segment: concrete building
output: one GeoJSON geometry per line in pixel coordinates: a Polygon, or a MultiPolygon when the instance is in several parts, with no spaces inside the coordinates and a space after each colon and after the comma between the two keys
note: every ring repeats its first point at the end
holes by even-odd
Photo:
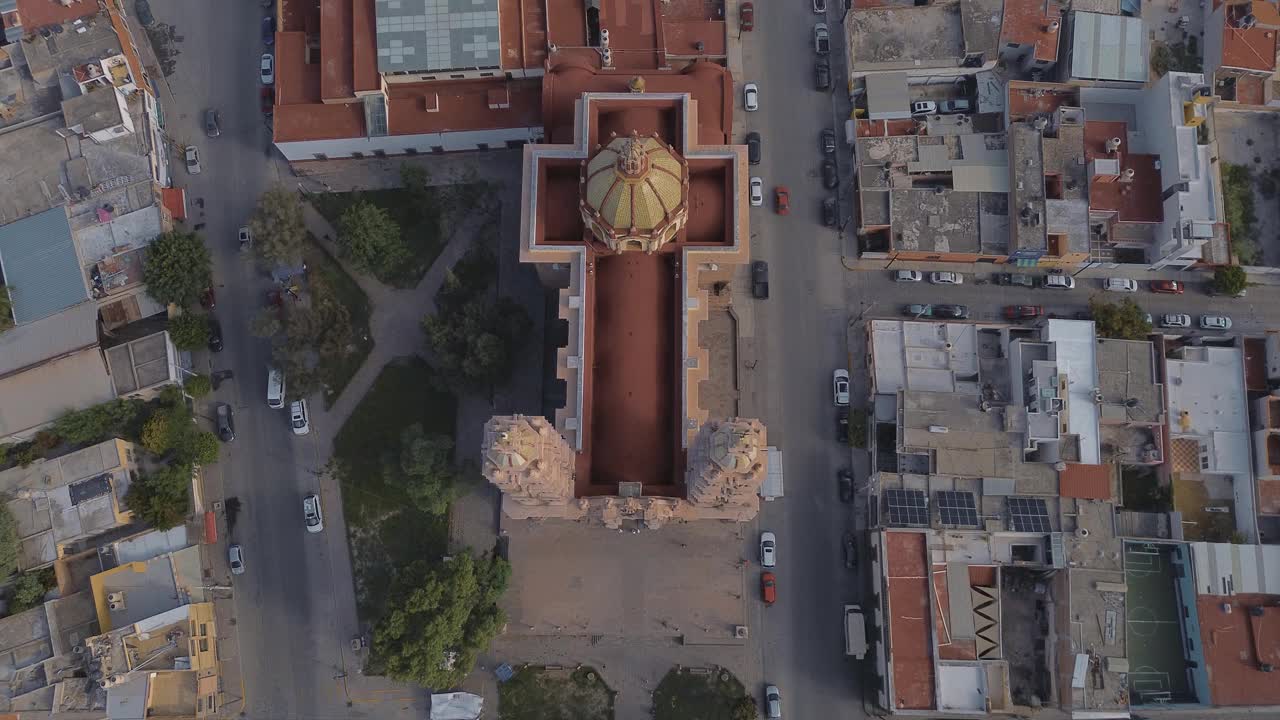
{"type": "Polygon", "coordinates": [[[999,46],[999,57],[1010,67],[1025,73],[1034,73],[1046,77],[1057,65],[1061,37],[1065,32],[1062,26],[1062,7],[1050,0],[1007,0],[1004,4],[999,46]]]}
{"type": "Polygon", "coordinates": [[[211,601],[202,573],[199,546],[190,546],[139,560],[124,561],[93,575],[90,580],[100,628],[105,632],[128,626],[184,605],[211,601]]]}
{"type": "Polygon", "coordinates": [[[102,718],[107,693],[97,684],[87,681],[83,649],[84,640],[98,633],[91,596],[86,592],[46,601],[31,609],[0,619],[0,672],[5,680],[0,686],[0,711],[14,717],[102,718]]]}
{"type": "Polygon", "coordinates": [[[113,439],[57,458],[37,461],[26,468],[19,466],[0,472],[0,492],[7,498],[6,504],[16,523],[19,546],[17,565],[20,570],[28,571],[50,566],[59,558],[93,546],[102,536],[127,526],[132,522],[132,513],[125,507],[124,500],[137,466],[133,445],[123,440],[113,439]]]}
{"type": "Polygon", "coordinates": [[[997,0],[949,0],[921,5],[910,2],[881,2],[877,0],[855,0],[844,20],[844,31],[846,36],[848,77],[852,80],[874,73],[902,71],[914,76],[958,76],[971,75],[994,66],[997,60],[1001,31],[1001,1],[997,0]]]}
{"type": "Polygon", "coordinates": [[[1254,470],[1257,484],[1257,507],[1259,518],[1260,542],[1273,543],[1280,534],[1280,397],[1268,395],[1253,399],[1252,425],[1254,470]]]}
{"type": "Polygon", "coordinates": [[[701,61],[680,72],[655,71],[632,75],[594,72],[573,58],[551,59],[543,85],[547,143],[525,148],[520,259],[538,264],[545,282],[559,289],[559,312],[568,332],[556,355],[556,374],[565,391],[553,425],[538,418],[498,417],[487,423],[482,451],[486,477],[504,491],[504,512],[511,517],[583,518],[615,528],[631,522],[654,528],[667,522],[707,518],[745,520],[757,514],[759,489],[767,472],[766,433],[759,421],[732,417],[731,405],[713,402],[727,378],[712,370],[718,349],[704,341],[702,328],[712,315],[722,315],[744,286],[749,234],[746,148],[729,145],[733,82],[722,66],[701,61]],[[647,309],[636,313],[631,306],[642,297],[647,309]]]}
{"type": "Polygon", "coordinates": [[[1277,63],[1277,34],[1280,30],[1280,10],[1275,2],[1264,0],[1249,0],[1233,2],[1214,0],[1205,7],[1204,51],[1203,64],[1204,75],[1211,82],[1214,94],[1229,102],[1244,106],[1280,107],[1280,97],[1277,93],[1276,79],[1277,63]]]}
{"type": "Polygon", "coordinates": [[[681,67],[695,60],[726,61],[726,28],[722,8],[686,3],[562,0],[532,6],[512,0],[486,0],[457,8],[432,5],[420,0],[389,2],[382,0],[322,0],[311,4],[279,4],[273,120],[275,144],[290,161],[513,147],[544,138],[542,77],[552,60],[570,58],[592,67],[644,71],[681,67]]]}

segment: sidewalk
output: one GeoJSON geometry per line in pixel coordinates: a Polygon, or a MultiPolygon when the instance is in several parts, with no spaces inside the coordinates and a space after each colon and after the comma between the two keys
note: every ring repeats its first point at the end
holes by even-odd
{"type": "MultiPolygon", "coordinates": [[[[878,271],[912,269],[924,272],[935,271],[950,271],[968,274],[980,279],[988,279],[991,273],[1021,273],[1035,276],[1044,275],[1048,266],[1032,267],[1021,267],[1011,264],[936,262],[900,260],[888,258],[858,258],[843,256],[840,261],[848,271],[878,271]]],[[[1145,265],[1129,264],[1099,264],[1074,268],[1063,268],[1063,274],[1080,280],[1122,277],[1143,281],[1162,279],[1178,280],[1192,285],[1208,282],[1213,274],[1203,269],[1187,270],[1166,269],[1150,270],[1145,265]]],[[[1260,285],[1280,286],[1280,274],[1250,273],[1248,277],[1251,284],[1260,285]]]]}

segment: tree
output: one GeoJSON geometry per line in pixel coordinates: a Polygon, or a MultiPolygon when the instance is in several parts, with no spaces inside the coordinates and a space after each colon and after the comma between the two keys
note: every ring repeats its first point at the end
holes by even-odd
{"type": "Polygon", "coordinates": [[[203,313],[185,312],[168,320],[169,335],[176,347],[183,350],[194,350],[205,346],[209,339],[210,328],[208,316],[203,313]]]}
{"type": "Polygon", "coordinates": [[[478,652],[487,646],[504,624],[505,616],[497,604],[508,583],[511,569],[506,561],[491,554],[476,560],[468,550],[454,555],[452,559],[428,570],[423,560],[398,573],[392,587],[390,608],[375,626],[370,664],[372,670],[399,680],[415,682],[424,687],[441,689],[455,687],[473,669],[478,652]]]}
{"type": "Polygon", "coordinates": [[[268,307],[260,310],[251,320],[250,329],[251,334],[260,338],[270,338],[280,333],[284,327],[280,314],[274,307],[268,307]]]}
{"type": "Polygon", "coordinates": [[[19,547],[19,541],[16,521],[6,503],[0,503],[0,577],[6,577],[16,570],[19,547]]]}
{"type": "Polygon", "coordinates": [[[176,230],[158,236],[148,247],[143,272],[143,278],[148,294],[161,303],[186,307],[197,302],[201,292],[211,285],[211,263],[209,251],[198,235],[176,230]]]}
{"type": "Polygon", "coordinates": [[[338,240],[344,256],[352,260],[357,267],[373,274],[380,279],[392,277],[407,264],[411,257],[411,253],[401,237],[399,224],[384,209],[364,201],[357,201],[344,211],[338,222],[338,240]]]}
{"type": "Polygon", "coordinates": [[[457,476],[453,464],[454,440],[447,435],[426,433],[421,424],[413,424],[402,432],[398,462],[384,462],[384,478],[388,484],[404,489],[416,506],[424,512],[437,515],[447,513],[451,502],[454,498],[457,476]]]}
{"type": "Polygon", "coordinates": [[[140,400],[117,399],[82,410],[68,412],[56,419],[51,431],[71,445],[83,445],[101,441],[113,436],[136,437],[141,430],[135,426],[139,422],[146,405],[140,400]]]}
{"type": "Polygon", "coordinates": [[[142,445],[149,452],[158,456],[164,455],[171,447],[171,438],[168,414],[158,413],[147,420],[143,427],[142,438],[142,445]]]}
{"type": "Polygon", "coordinates": [[[0,285],[0,333],[13,327],[15,323],[12,308],[11,290],[8,286],[0,285]]]}
{"type": "Polygon", "coordinates": [[[198,399],[208,395],[212,390],[212,382],[208,376],[201,374],[194,374],[186,380],[184,386],[188,394],[192,397],[198,399]]]}
{"type": "Polygon", "coordinates": [[[153,528],[163,530],[178,526],[184,522],[190,510],[189,489],[192,469],[189,465],[173,464],[144,475],[131,484],[125,500],[127,508],[153,528]]]}
{"type": "Polygon", "coordinates": [[[269,262],[293,264],[300,258],[307,235],[302,204],[297,195],[281,185],[264,192],[249,220],[249,227],[254,237],[254,247],[259,257],[269,262]]]}
{"type": "Polygon", "coordinates": [[[317,274],[311,278],[310,307],[292,302],[283,311],[282,332],[273,337],[272,361],[288,375],[290,396],[299,397],[321,390],[323,383],[323,364],[343,357],[353,349],[354,330],[348,308],[341,303],[321,275],[317,274]]]}
{"type": "Polygon", "coordinates": [[[53,572],[50,567],[40,571],[28,572],[20,574],[14,584],[8,603],[8,610],[11,615],[26,611],[43,603],[44,597],[53,584],[53,572]]]}
{"type": "Polygon", "coordinates": [[[1118,303],[1110,303],[1096,297],[1090,300],[1090,310],[1099,336],[1107,338],[1138,340],[1146,338],[1151,333],[1151,326],[1144,311],[1133,300],[1126,298],[1118,303]]]}
{"type": "Polygon", "coordinates": [[[731,714],[732,720],[756,720],[759,711],[753,698],[745,696],[740,698],[734,703],[731,714]]]}
{"type": "Polygon", "coordinates": [[[509,298],[503,297],[495,301],[479,298],[467,300],[459,307],[438,304],[438,313],[424,318],[423,326],[443,380],[453,385],[479,391],[503,381],[510,375],[516,351],[524,341],[528,332],[529,318],[522,308],[509,298]]]}
{"type": "Polygon", "coordinates": [[[1243,292],[1249,285],[1246,272],[1241,266],[1220,266],[1215,269],[1213,284],[1216,290],[1222,294],[1235,296],[1243,292]]]}

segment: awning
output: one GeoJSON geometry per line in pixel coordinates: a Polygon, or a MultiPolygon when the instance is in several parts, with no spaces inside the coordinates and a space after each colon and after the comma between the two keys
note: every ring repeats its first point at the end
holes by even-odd
{"type": "Polygon", "coordinates": [[[204,518],[204,537],[203,542],[206,544],[214,544],[218,541],[216,514],[212,511],[206,511],[204,518]]]}
{"type": "Polygon", "coordinates": [[[187,210],[186,197],[184,188],[162,188],[161,191],[163,205],[170,213],[174,219],[182,221],[186,219],[188,215],[187,210]]]}

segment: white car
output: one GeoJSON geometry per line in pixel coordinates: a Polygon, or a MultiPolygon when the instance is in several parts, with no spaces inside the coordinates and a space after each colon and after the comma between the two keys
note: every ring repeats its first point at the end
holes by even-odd
{"type": "Polygon", "coordinates": [[[958,285],[963,284],[963,276],[958,273],[947,271],[942,272],[932,272],[929,276],[929,282],[933,284],[937,284],[958,285]]]}
{"type": "Polygon", "coordinates": [[[827,11],[827,5],[826,0],[813,0],[813,9],[814,13],[821,14],[825,14],[827,11]]]}
{"type": "Polygon", "coordinates": [[[1160,326],[1164,328],[1187,328],[1191,327],[1191,317],[1186,314],[1165,314],[1160,316],[1160,326]]]}
{"type": "Polygon", "coordinates": [[[1217,330],[1224,331],[1229,330],[1232,326],[1232,322],[1229,317],[1218,315],[1204,315],[1199,318],[1199,328],[1206,330],[1217,330]]]}
{"type": "Polygon", "coordinates": [[[744,101],[745,111],[752,112],[759,110],[759,92],[756,83],[747,83],[744,87],[744,101]]]}
{"type": "Polygon", "coordinates": [[[1104,282],[1104,290],[1113,292],[1135,293],[1138,289],[1138,285],[1136,281],[1128,278],[1107,278],[1104,282]]]}
{"type": "Polygon", "coordinates": [[[842,369],[838,369],[833,372],[833,389],[834,401],[836,406],[848,406],[850,397],[849,386],[849,374],[847,370],[842,369]]]}
{"type": "Polygon", "coordinates": [[[310,430],[308,409],[306,399],[293,401],[290,406],[290,411],[292,432],[296,435],[304,435],[308,434],[310,430]]]}
{"type": "Polygon", "coordinates": [[[932,101],[917,101],[912,103],[911,108],[911,114],[914,116],[919,116],[937,114],[938,110],[937,104],[932,101]]]}
{"type": "Polygon", "coordinates": [[[754,207],[759,207],[763,205],[763,182],[761,177],[752,177],[750,180],[750,204],[754,207]]]}
{"type": "Polygon", "coordinates": [[[243,548],[238,544],[231,544],[228,549],[228,559],[231,572],[237,576],[245,572],[243,548]]]}
{"type": "Polygon", "coordinates": [[[774,533],[765,531],[761,533],[759,551],[761,565],[766,568],[771,568],[775,567],[776,561],[776,537],[774,533]]]}
{"type": "Polygon", "coordinates": [[[781,708],[781,701],[779,689],[773,685],[769,685],[765,687],[766,710],[766,717],[772,719],[777,719],[782,717],[781,708]]]}
{"type": "Polygon", "coordinates": [[[919,282],[923,279],[923,275],[920,271],[914,270],[897,270],[892,272],[892,278],[894,282],[919,282]]]}
{"type": "Polygon", "coordinates": [[[1042,288],[1049,289],[1070,290],[1075,288],[1075,282],[1073,277],[1061,275],[1046,275],[1042,281],[1042,288]]]}
{"type": "Polygon", "coordinates": [[[202,169],[200,162],[198,149],[194,146],[187,146],[184,152],[186,167],[189,173],[193,175],[197,175],[201,173],[202,169]]]}
{"type": "Polygon", "coordinates": [[[261,56],[260,67],[260,78],[263,85],[268,86],[273,85],[274,81],[274,56],[270,53],[265,53],[261,56]]]}
{"type": "Polygon", "coordinates": [[[307,531],[310,533],[320,533],[323,529],[323,515],[319,497],[314,494],[308,494],[303,500],[304,519],[307,531]]]}

